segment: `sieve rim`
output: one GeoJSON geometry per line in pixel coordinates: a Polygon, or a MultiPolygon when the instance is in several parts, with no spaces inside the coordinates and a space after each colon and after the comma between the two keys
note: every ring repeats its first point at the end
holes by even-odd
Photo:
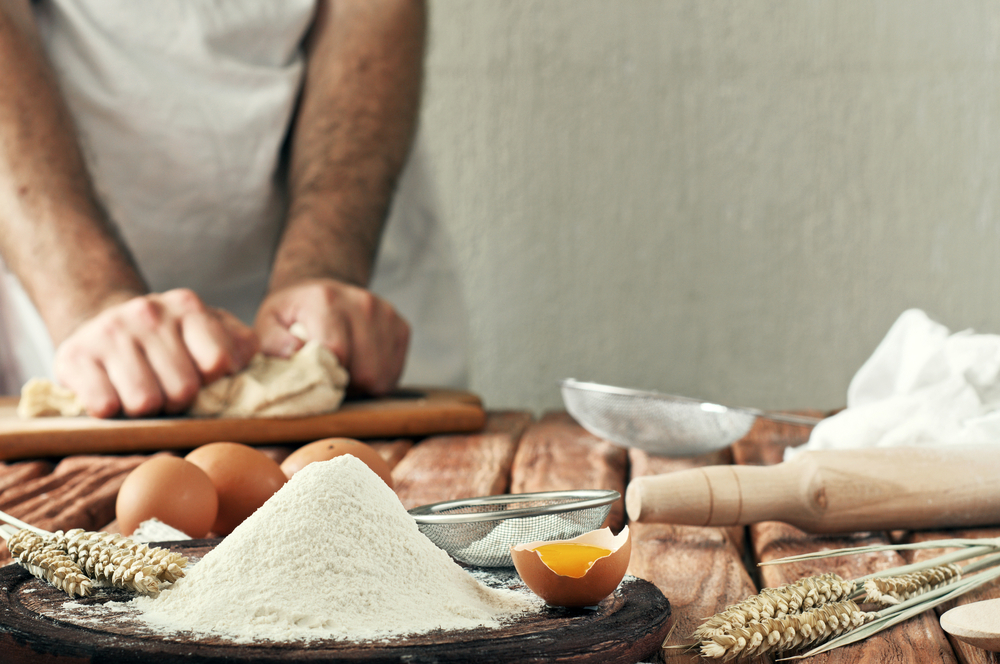
{"type": "Polygon", "coordinates": [[[586,381],[582,381],[572,378],[559,380],[560,386],[564,389],[573,389],[585,392],[597,392],[619,396],[640,397],[663,401],[682,402],[697,405],[703,410],[716,413],[730,411],[739,412],[759,416],[764,415],[763,411],[753,408],[728,406],[696,398],[648,390],[621,387],[586,381]]]}
{"type": "Polygon", "coordinates": [[[407,511],[417,523],[426,525],[468,523],[523,518],[562,513],[605,506],[621,498],[621,494],[615,490],[561,490],[553,491],[512,494],[501,494],[472,498],[443,501],[413,508],[407,511]],[[465,507],[476,507],[495,504],[506,504],[538,500],[567,499],[571,500],[550,505],[490,511],[450,514],[440,513],[444,510],[465,507]]]}

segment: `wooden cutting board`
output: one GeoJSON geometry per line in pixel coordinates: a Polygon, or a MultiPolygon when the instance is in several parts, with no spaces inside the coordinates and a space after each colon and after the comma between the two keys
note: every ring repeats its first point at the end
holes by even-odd
{"type": "MultiPolygon", "coordinates": [[[[92,597],[70,601],[67,595],[34,578],[16,564],[0,568],[0,646],[3,662],[41,664],[48,662],[140,662],[150,664],[178,661],[193,663],[306,662],[365,662],[371,664],[414,662],[559,662],[627,664],[650,660],[659,649],[669,626],[670,604],[663,594],[647,581],[630,578],[596,609],[544,609],[496,630],[481,629],[434,633],[379,642],[312,641],[308,645],[263,643],[236,645],[220,639],[178,636],[167,639],[155,633],[137,619],[115,613],[102,619],[99,605],[109,601],[125,601],[131,596],[123,591],[100,589],[92,597]]],[[[199,540],[169,547],[196,559],[211,549],[215,541],[199,540]]],[[[498,570],[487,585],[523,588],[514,571],[498,570]]]]}
{"type": "Polygon", "coordinates": [[[201,444],[219,441],[241,442],[250,445],[302,442],[333,436],[359,438],[417,437],[434,434],[477,431],[484,425],[486,417],[480,399],[472,393],[443,389],[403,390],[387,398],[346,400],[337,412],[302,418],[246,418],[242,419],[174,417],[135,419],[100,419],[88,417],[59,417],[20,419],[16,412],[17,397],[0,398],[0,460],[92,453],[135,452],[191,448],[201,444]]]}

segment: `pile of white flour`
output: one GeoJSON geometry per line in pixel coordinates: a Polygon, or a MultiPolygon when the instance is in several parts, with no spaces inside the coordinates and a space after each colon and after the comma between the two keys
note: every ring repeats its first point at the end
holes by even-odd
{"type": "Polygon", "coordinates": [[[158,631],[184,631],[223,636],[240,643],[255,640],[288,641],[330,638],[357,641],[375,640],[442,629],[495,628],[519,614],[540,609],[542,604],[517,591],[491,589],[476,580],[422,534],[393,491],[359,459],[347,455],[328,461],[309,464],[199,562],[189,568],[188,574],[157,598],[139,597],[131,602],[145,622],[158,631]]]}

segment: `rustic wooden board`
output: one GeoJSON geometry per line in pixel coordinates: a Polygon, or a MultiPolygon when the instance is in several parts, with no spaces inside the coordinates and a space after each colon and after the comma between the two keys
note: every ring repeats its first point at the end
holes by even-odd
{"type": "Polygon", "coordinates": [[[413,447],[392,470],[396,492],[406,509],[443,501],[507,493],[512,461],[521,436],[531,419],[530,415],[520,412],[491,412],[482,431],[474,434],[429,437],[413,447]]]}
{"type": "Polygon", "coordinates": [[[128,473],[148,457],[134,455],[121,457],[103,456],[80,456],[63,459],[52,473],[22,482],[0,494],[0,509],[35,526],[48,530],[67,529],[78,527],[91,530],[97,529],[114,518],[114,505],[119,487],[128,473]]]}
{"type": "MultiPolygon", "coordinates": [[[[704,619],[758,591],[742,558],[745,528],[715,528],[659,524],[634,523],[629,525],[632,531],[633,545],[628,573],[653,583],[671,600],[673,624],[667,646],[691,644],[690,634],[704,619]]],[[[704,456],[687,459],[675,459],[653,456],[633,448],[629,453],[631,477],[665,473],[701,466],[731,463],[731,455],[728,449],[704,456]]],[[[669,649],[664,651],[664,661],[673,664],[703,661],[696,651],[669,649]]]]}
{"type": "Polygon", "coordinates": [[[583,489],[605,489],[618,491],[623,497],[614,503],[605,524],[617,533],[625,525],[624,498],[628,462],[626,450],[588,433],[565,412],[546,413],[540,421],[531,425],[523,436],[511,468],[511,493],[583,489]]]}
{"type": "MultiPolygon", "coordinates": [[[[823,662],[836,663],[949,662],[958,661],[933,613],[929,612],[902,623],[860,642],[831,651],[823,656],[823,662]]],[[[889,539],[887,533],[857,533],[838,536],[815,536],[781,522],[760,522],[748,527],[756,561],[765,562],[784,557],[829,549],[887,543],[889,539]]],[[[876,571],[905,564],[905,560],[893,551],[763,567],[759,568],[761,587],[774,587],[793,582],[803,577],[824,573],[836,573],[846,579],[854,579],[876,571]]],[[[758,421],[748,437],[734,447],[734,460],[744,464],[771,464],[781,462],[785,447],[804,443],[809,431],[772,422],[758,421]]]]}
{"type": "Polygon", "coordinates": [[[34,460],[32,461],[23,461],[12,464],[5,464],[0,461],[0,501],[3,501],[7,491],[13,488],[19,487],[22,483],[30,481],[48,474],[52,471],[53,465],[50,461],[42,460],[34,460]]]}
{"type": "Polygon", "coordinates": [[[392,470],[405,456],[409,452],[413,445],[413,441],[408,439],[399,439],[390,441],[367,441],[370,446],[374,448],[387,463],[392,470]]]}
{"type": "MultiPolygon", "coordinates": [[[[550,609],[522,617],[500,629],[445,632],[365,644],[317,640],[306,645],[268,643],[237,645],[213,638],[169,640],[152,632],[137,620],[122,619],[93,621],[94,604],[128,598],[123,592],[103,590],[86,600],[77,599],[66,607],[67,596],[33,577],[16,565],[0,569],[0,642],[5,663],[82,662],[141,662],[145,664],[179,661],[191,663],[288,662],[365,662],[369,664],[412,662],[591,662],[632,664],[646,660],[657,651],[669,625],[670,603],[650,582],[630,578],[596,609],[550,609]]],[[[205,554],[214,542],[201,540],[170,546],[196,559],[205,554]]],[[[496,577],[492,583],[523,590],[517,576],[496,577]]]]}
{"type": "Polygon", "coordinates": [[[201,444],[218,441],[240,442],[253,445],[310,441],[326,437],[379,438],[421,436],[432,434],[475,431],[483,426],[486,416],[479,398],[467,392],[442,389],[400,392],[392,397],[346,401],[335,413],[303,418],[194,418],[184,417],[129,419],[101,419],[88,417],[20,419],[16,413],[16,398],[0,398],[0,459],[5,460],[76,454],[135,452],[192,448],[201,444]]]}

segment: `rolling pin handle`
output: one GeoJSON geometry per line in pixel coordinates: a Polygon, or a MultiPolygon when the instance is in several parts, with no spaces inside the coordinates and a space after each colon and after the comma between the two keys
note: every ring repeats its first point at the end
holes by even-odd
{"type": "Polygon", "coordinates": [[[796,494],[788,490],[790,483],[798,483],[784,467],[774,466],[768,467],[719,465],[689,469],[660,475],[633,478],[626,491],[626,511],[632,521],[703,526],[736,526],[773,518],[780,518],[792,511],[802,511],[800,501],[787,499],[796,494]]]}
{"type": "Polygon", "coordinates": [[[633,478],[626,491],[626,508],[629,518],[634,521],[706,526],[728,526],[745,524],[758,515],[748,511],[752,506],[745,498],[745,493],[773,481],[774,472],[769,468],[721,465],[690,469],[661,475],[633,478]]]}

